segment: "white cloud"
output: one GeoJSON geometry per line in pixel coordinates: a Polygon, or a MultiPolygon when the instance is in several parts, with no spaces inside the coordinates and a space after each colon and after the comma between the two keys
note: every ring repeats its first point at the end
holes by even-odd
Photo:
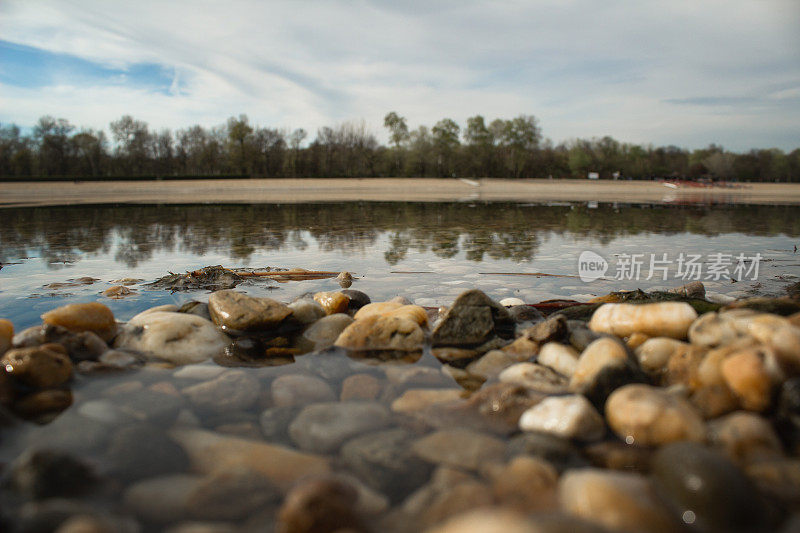
{"type": "Polygon", "coordinates": [[[468,116],[480,113],[489,118],[533,114],[540,118],[545,135],[556,140],[609,134],[630,142],[700,146],[714,141],[733,149],[767,146],[796,147],[800,120],[800,57],[799,4],[791,0],[678,1],[667,3],[616,1],[455,2],[329,1],[130,2],[5,0],[0,6],[3,40],[72,55],[117,69],[140,63],[158,63],[173,74],[172,85],[162,93],[109,84],[78,86],[74,80],[61,79],[57,85],[30,90],[3,85],[0,119],[29,125],[45,113],[63,116],[80,125],[102,127],[127,112],[157,128],[220,124],[227,117],[245,111],[255,123],[276,127],[302,127],[310,131],[327,124],[362,118],[382,137],[382,116],[392,109],[407,117],[413,127],[451,117],[463,124],[468,116]],[[739,104],[713,105],[712,99],[722,97],[739,104]]]}

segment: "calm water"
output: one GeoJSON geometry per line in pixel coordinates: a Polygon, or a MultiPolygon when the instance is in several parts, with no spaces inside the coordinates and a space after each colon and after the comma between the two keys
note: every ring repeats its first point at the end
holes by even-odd
{"type": "MultiPolygon", "coordinates": [[[[800,206],[652,206],[564,204],[542,205],[499,203],[350,203],[344,204],[270,205],[99,206],[3,209],[0,240],[0,316],[10,318],[18,329],[37,323],[40,313],[68,302],[103,299],[122,321],[150,305],[207,299],[207,293],[174,293],[134,286],[138,293],[122,300],[110,300],[99,295],[118,278],[137,278],[148,282],[172,272],[181,272],[219,263],[227,267],[298,267],[312,270],[351,271],[357,278],[352,288],[362,290],[376,300],[402,295],[426,307],[446,304],[467,287],[478,287],[497,300],[514,295],[530,303],[557,298],[584,300],[613,290],[678,286],[697,275],[679,276],[677,260],[680,253],[698,255],[703,266],[701,276],[712,296],[727,295],[778,294],[800,274],[800,260],[793,247],[800,242],[800,206]],[[585,249],[594,251],[611,263],[604,279],[586,283],[578,279],[578,258],[585,249]],[[727,270],[739,283],[708,273],[713,254],[731,254],[727,270]],[[738,254],[750,258],[761,253],[757,272],[734,272],[738,254]],[[624,254],[642,254],[640,275],[622,268],[624,254]],[[93,284],[53,289],[48,285],[88,276],[100,280],[93,284]],[[547,273],[573,277],[515,276],[510,273],[547,273]],[[650,260],[663,261],[669,271],[650,270],[650,260]]],[[[244,290],[288,302],[303,293],[340,288],[334,279],[281,283],[263,281],[240,286],[244,290]]]]}
{"type": "MultiPolygon", "coordinates": [[[[366,292],[375,302],[401,294],[424,306],[448,304],[464,289],[478,287],[497,300],[514,295],[530,303],[556,298],[585,299],[614,290],[683,285],[676,261],[680,254],[699,256],[702,277],[712,298],[720,299],[758,294],[780,294],[800,273],[800,259],[793,249],[800,240],[800,207],[575,205],[354,203],[334,205],[172,206],[100,206],[0,210],[0,316],[13,320],[17,330],[39,323],[39,314],[68,302],[100,300],[110,306],[121,321],[152,305],[208,299],[206,291],[183,293],[147,289],[142,285],[167,274],[218,264],[230,267],[279,267],[352,272],[357,278],[351,287],[366,292]],[[705,279],[715,263],[713,254],[760,256],[757,279],[705,279]],[[579,279],[578,257],[589,249],[610,263],[604,279],[586,283],[579,279]],[[120,278],[137,278],[136,295],[113,301],[99,294],[120,278]],[[633,253],[644,261],[638,279],[628,271],[624,279],[613,279],[633,253]],[[664,260],[662,273],[648,278],[650,257],[664,260]],[[84,276],[98,279],[90,285],[68,284],[84,276]],[[562,276],[509,275],[543,273],[562,276]]],[[[249,441],[303,450],[288,429],[302,430],[300,405],[274,407],[275,380],[288,374],[316,377],[337,399],[349,375],[371,376],[381,391],[369,405],[389,412],[394,400],[408,388],[453,388],[460,397],[481,384],[454,380],[456,369],[439,362],[428,349],[400,360],[367,359],[336,349],[297,356],[290,365],[245,368],[253,398],[243,406],[229,406],[227,396],[216,398],[207,388],[199,404],[189,387],[208,386],[222,370],[212,362],[174,369],[155,363],[138,370],[100,375],[74,374],[68,384],[69,406],[34,423],[19,423],[2,431],[0,463],[10,464],[30,449],[65,450],[100,472],[104,483],[83,498],[70,493],[72,503],[136,518],[145,531],[161,531],[169,525],[198,518],[161,495],[181,488],[151,490],[154,506],[128,505],[127,495],[153,478],[180,472],[198,479],[181,461],[159,462],[140,450],[139,438],[151,439],[152,432],[168,441],[187,428],[200,428],[216,438],[241,437],[249,441]],[[153,519],[151,511],[164,508],[161,516],[153,519]]],[[[409,417],[397,415],[362,432],[397,428],[411,444],[442,424],[493,433],[510,451],[516,425],[499,429],[466,409],[431,410],[409,417]]],[[[419,531],[421,524],[391,517],[427,479],[433,466],[418,465],[411,483],[380,488],[369,522],[375,531],[419,531]]],[[[334,279],[282,283],[263,281],[238,286],[243,290],[287,302],[304,293],[340,288],[334,279]]],[[[279,497],[244,511],[240,515],[202,516],[233,521],[243,531],[270,531],[274,525],[279,497]]],[[[322,455],[332,460],[337,473],[361,478],[366,475],[339,456],[338,447],[322,455]]],[[[24,498],[5,491],[7,520],[16,523],[24,498]]],[[[223,501],[241,502],[240,491],[214,493],[223,501]]]]}

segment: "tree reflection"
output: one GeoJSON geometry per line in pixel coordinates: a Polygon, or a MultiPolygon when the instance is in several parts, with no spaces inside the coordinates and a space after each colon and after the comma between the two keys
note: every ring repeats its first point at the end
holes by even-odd
{"type": "Polygon", "coordinates": [[[656,232],[663,235],[687,233],[711,236],[728,233],[800,236],[800,208],[791,206],[636,206],[604,205],[591,209],[584,205],[551,206],[504,203],[373,203],[273,205],[239,205],[91,206],[2,209],[3,223],[0,227],[0,262],[38,255],[52,267],[84,258],[114,252],[115,260],[132,268],[157,253],[181,251],[199,255],[215,252],[245,261],[258,252],[286,249],[305,251],[313,242],[324,252],[356,253],[374,249],[385,234],[384,260],[392,266],[407,258],[412,251],[429,252],[446,259],[463,252],[468,261],[482,261],[485,257],[520,261],[533,259],[544,237],[551,233],[594,239],[604,243],[622,237],[656,232]]]}

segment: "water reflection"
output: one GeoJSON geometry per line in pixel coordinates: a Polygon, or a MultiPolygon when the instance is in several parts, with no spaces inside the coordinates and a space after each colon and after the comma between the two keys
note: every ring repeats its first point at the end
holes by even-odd
{"type": "Polygon", "coordinates": [[[86,257],[112,255],[115,262],[131,268],[159,253],[220,254],[245,262],[258,251],[283,250],[305,251],[314,241],[320,252],[334,251],[363,254],[380,246],[385,262],[394,266],[413,252],[429,252],[445,260],[462,252],[468,261],[481,262],[487,258],[521,261],[534,259],[544,236],[552,233],[590,239],[604,245],[620,237],[657,233],[664,236],[685,233],[707,236],[735,233],[754,236],[800,236],[800,206],[625,206],[606,204],[591,209],[585,205],[525,205],[509,203],[350,203],[342,204],[264,205],[114,206],[18,208],[2,210],[3,223],[0,227],[0,263],[28,256],[41,257],[53,270],[86,257]]]}

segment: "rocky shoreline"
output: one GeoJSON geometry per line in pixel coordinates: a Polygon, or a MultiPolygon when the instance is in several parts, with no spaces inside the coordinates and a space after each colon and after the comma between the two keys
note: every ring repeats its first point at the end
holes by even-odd
{"type": "Polygon", "coordinates": [[[428,309],[401,298],[375,303],[358,290],[322,292],[287,303],[228,290],[212,292],[208,301],[151,308],[120,324],[103,303],[70,304],[43,314],[42,324],[16,333],[10,320],[0,320],[0,457],[2,469],[2,524],[9,531],[169,531],[173,533],[248,531],[316,532],[321,531],[549,532],[554,531],[795,531],[800,525],[800,303],[792,299],[750,299],[724,306],[707,302],[695,286],[669,296],[612,294],[593,303],[545,314],[514,298],[496,302],[477,289],[464,292],[448,308],[428,309]]]}

